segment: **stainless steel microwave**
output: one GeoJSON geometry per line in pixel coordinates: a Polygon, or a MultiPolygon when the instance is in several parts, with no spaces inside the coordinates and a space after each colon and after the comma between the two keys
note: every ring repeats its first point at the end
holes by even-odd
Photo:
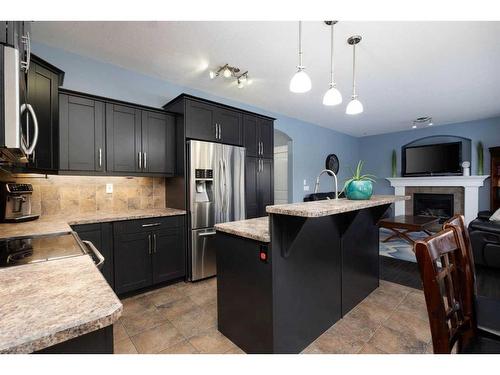
{"type": "Polygon", "coordinates": [[[0,96],[2,107],[0,111],[1,116],[0,123],[0,162],[5,163],[28,163],[28,156],[32,154],[38,139],[38,123],[35,111],[31,105],[27,102],[26,93],[26,76],[29,69],[30,61],[30,44],[29,33],[19,36],[20,40],[18,44],[26,46],[23,50],[24,59],[21,59],[19,49],[15,46],[5,44],[0,46],[0,61],[2,64],[2,69],[0,69],[0,88],[2,92],[0,96]],[[23,131],[23,122],[28,130],[30,121],[32,124],[33,134],[29,134],[29,131],[23,131]]]}

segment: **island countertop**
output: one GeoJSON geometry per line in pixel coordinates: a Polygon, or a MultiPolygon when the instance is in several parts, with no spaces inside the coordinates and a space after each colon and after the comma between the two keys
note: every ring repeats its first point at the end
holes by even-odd
{"type": "Polygon", "coordinates": [[[218,231],[262,242],[270,243],[269,224],[269,216],[257,218],[237,221],[216,224],[214,228],[218,231]]]}
{"type": "Polygon", "coordinates": [[[83,255],[69,258],[0,269],[0,353],[31,353],[105,327],[114,323],[121,315],[123,306],[89,256],[83,255]]]}
{"type": "MultiPolygon", "coordinates": [[[[396,201],[410,199],[406,196],[374,196],[369,200],[359,201],[343,199],[336,200],[328,200],[309,202],[267,206],[266,211],[269,213],[305,217],[319,217],[332,215],[392,203],[396,201]]],[[[269,216],[263,217],[223,223],[215,224],[215,230],[245,238],[267,243],[271,242],[269,222],[269,216]]]]}
{"type": "Polygon", "coordinates": [[[397,201],[410,200],[410,196],[380,195],[374,195],[368,200],[349,200],[344,198],[336,200],[336,199],[307,202],[294,203],[269,206],[265,207],[268,214],[274,214],[313,218],[327,216],[358,210],[393,203],[397,201]]]}

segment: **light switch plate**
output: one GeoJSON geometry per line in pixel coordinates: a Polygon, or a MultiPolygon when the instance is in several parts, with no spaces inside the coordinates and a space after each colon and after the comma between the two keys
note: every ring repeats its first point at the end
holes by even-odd
{"type": "Polygon", "coordinates": [[[106,186],[106,193],[110,194],[113,193],[113,184],[111,183],[107,183],[106,186]]]}

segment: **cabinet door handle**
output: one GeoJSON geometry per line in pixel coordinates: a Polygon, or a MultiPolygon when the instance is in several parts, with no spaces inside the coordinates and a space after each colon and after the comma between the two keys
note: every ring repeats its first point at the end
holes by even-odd
{"type": "Polygon", "coordinates": [[[222,125],[218,124],[219,128],[219,140],[223,139],[222,138],[222,130],[221,132],[222,128],[221,130],[221,126],[222,125]]]}
{"type": "Polygon", "coordinates": [[[215,138],[218,139],[218,125],[219,124],[215,123],[215,138]]]}
{"type": "Polygon", "coordinates": [[[143,153],[144,163],[144,170],[148,169],[147,168],[147,153],[145,152],[143,153]]]}
{"type": "Polygon", "coordinates": [[[157,249],[157,247],[156,234],[153,234],[153,252],[156,253],[157,249]]]}
{"type": "Polygon", "coordinates": [[[152,253],[151,234],[148,234],[148,253],[150,254],[152,253]]]}
{"type": "Polygon", "coordinates": [[[152,227],[159,226],[162,224],[158,222],[157,222],[155,223],[142,224],[142,227],[152,227]]]}
{"type": "Polygon", "coordinates": [[[102,167],[102,148],[99,148],[99,167],[102,167]]]}
{"type": "Polygon", "coordinates": [[[142,169],[142,163],[141,152],[138,152],[138,165],[139,169],[142,169]]]}

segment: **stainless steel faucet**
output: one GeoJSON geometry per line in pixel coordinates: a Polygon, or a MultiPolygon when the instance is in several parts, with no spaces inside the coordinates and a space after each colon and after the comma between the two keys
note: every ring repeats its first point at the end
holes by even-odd
{"type": "Polygon", "coordinates": [[[335,187],[335,199],[338,199],[338,183],[336,174],[331,170],[329,169],[323,169],[318,176],[316,181],[314,193],[318,193],[319,189],[320,181],[320,177],[325,173],[326,173],[334,177],[335,187]]]}

